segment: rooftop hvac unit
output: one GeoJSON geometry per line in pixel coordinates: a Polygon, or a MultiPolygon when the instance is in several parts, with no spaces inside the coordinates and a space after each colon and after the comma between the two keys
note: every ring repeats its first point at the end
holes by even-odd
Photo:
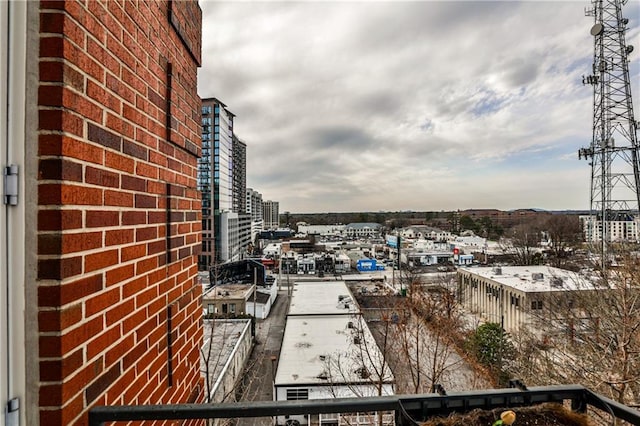
{"type": "Polygon", "coordinates": [[[544,278],[544,274],[542,273],[532,273],[532,279],[535,281],[542,281],[544,278]]]}
{"type": "Polygon", "coordinates": [[[502,268],[498,266],[496,267],[494,267],[493,272],[496,275],[502,275],[502,268]]]}
{"type": "Polygon", "coordinates": [[[551,280],[551,285],[554,287],[562,287],[563,285],[563,279],[560,277],[553,277],[551,280]]]}
{"type": "Polygon", "coordinates": [[[353,343],[357,345],[360,345],[361,344],[361,340],[360,337],[357,336],[353,338],[353,343]]]}
{"type": "Polygon", "coordinates": [[[350,321],[349,323],[348,321],[348,327],[349,329],[353,329],[354,327],[354,323],[350,321]]]}

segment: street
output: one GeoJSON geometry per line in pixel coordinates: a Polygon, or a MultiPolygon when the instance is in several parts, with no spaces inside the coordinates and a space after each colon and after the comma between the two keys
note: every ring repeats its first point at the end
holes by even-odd
{"type": "MultiPolygon", "coordinates": [[[[269,315],[265,320],[258,320],[256,327],[256,343],[244,372],[241,386],[242,394],[237,396],[238,401],[271,401],[273,397],[273,388],[272,384],[277,365],[284,329],[288,304],[288,297],[286,287],[279,291],[278,295],[269,315]]],[[[239,426],[265,426],[272,425],[272,418],[241,418],[235,423],[239,426]]]]}

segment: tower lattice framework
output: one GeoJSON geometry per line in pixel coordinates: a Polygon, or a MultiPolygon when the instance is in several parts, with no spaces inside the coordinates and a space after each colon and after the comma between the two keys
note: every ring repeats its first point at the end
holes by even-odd
{"type": "Polygon", "coordinates": [[[631,229],[634,216],[638,215],[640,204],[640,169],[637,132],[638,124],[635,120],[633,111],[628,59],[634,47],[625,45],[625,33],[629,20],[622,16],[622,8],[627,0],[592,0],[592,7],[586,11],[587,16],[594,16],[594,24],[590,30],[594,40],[594,51],[592,74],[583,77],[583,83],[593,86],[593,129],[590,147],[579,149],[579,158],[587,159],[591,166],[590,218],[587,224],[587,238],[600,243],[603,268],[611,252],[612,232],[611,224],[615,221],[620,226],[627,226],[631,229]]]}

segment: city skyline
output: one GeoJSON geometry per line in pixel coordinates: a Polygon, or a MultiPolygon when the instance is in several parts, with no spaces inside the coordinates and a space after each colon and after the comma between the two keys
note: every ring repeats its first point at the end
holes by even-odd
{"type": "MultiPolygon", "coordinates": [[[[583,15],[589,1],[545,2],[366,2],[242,2],[200,1],[203,13],[203,63],[199,73],[199,96],[220,98],[236,116],[235,132],[247,145],[247,186],[258,188],[266,197],[279,201],[283,211],[299,212],[429,210],[542,208],[550,210],[589,209],[589,165],[576,157],[578,149],[591,143],[592,86],[582,84],[582,76],[590,74],[594,43],[589,31],[594,19],[583,15]]],[[[632,1],[622,8],[628,20],[626,43],[640,48],[640,2],[632,1]]],[[[638,51],[630,55],[630,71],[636,119],[640,94],[638,51]]]]}

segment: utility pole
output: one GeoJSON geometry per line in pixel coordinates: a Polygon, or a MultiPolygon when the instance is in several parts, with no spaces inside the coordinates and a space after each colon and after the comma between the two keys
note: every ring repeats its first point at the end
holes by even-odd
{"type": "Polygon", "coordinates": [[[635,231],[616,236],[615,240],[624,241],[638,236],[638,209],[640,205],[640,169],[637,134],[638,124],[634,117],[629,75],[628,58],[634,46],[627,46],[625,40],[626,25],[630,21],[622,16],[622,7],[628,0],[592,0],[592,7],[586,11],[586,15],[595,17],[590,33],[594,40],[594,54],[591,74],[582,78],[583,84],[593,86],[593,116],[592,139],[589,147],[581,148],[578,153],[579,159],[588,159],[591,170],[590,214],[586,222],[587,242],[599,243],[598,250],[601,256],[601,267],[604,272],[613,249],[614,237],[612,233],[614,222],[622,224],[624,228],[635,231]]]}

